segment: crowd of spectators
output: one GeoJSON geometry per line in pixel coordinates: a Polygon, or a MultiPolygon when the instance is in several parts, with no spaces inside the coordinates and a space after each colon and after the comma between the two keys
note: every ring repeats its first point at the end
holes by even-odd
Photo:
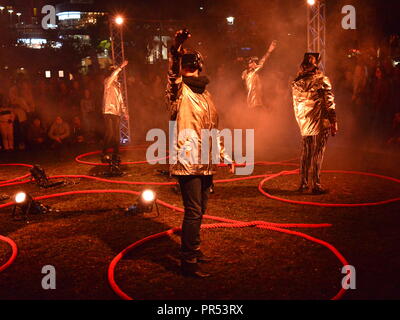
{"type": "MultiPolygon", "coordinates": [[[[104,74],[100,73],[93,75],[75,76],[74,80],[37,78],[33,79],[25,75],[18,75],[14,80],[0,75],[0,137],[0,152],[19,150],[35,151],[71,149],[76,149],[87,144],[102,144],[104,130],[102,109],[104,74]]],[[[164,97],[165,83],[159,74],[150,74],[144,81],[139,77],[131,75],[127,78],[128,88],[128,98],[132,101],[129,105],[135,116],[130,119],[138,123],[135,127],[135,132],[144,131],[156,122],[154,118],[154,110],[156,109],[166,115],[164,105],[164,97]],[[153,114],[153,121],[147,120],[147,128],[144,120],[152,118],[153,114]]]]}
{"type": "Polygon", "coordinates": [[[400,40],[398,35],[392,35],[387,43],[379,48],[368,47],[350,52],[348,62],[344,64],[343,81],[337,87],[341,92],[351,97],[350,109],[346,113],[350,112],[356,120],[357,127],[361,131],[363,136],[370,138],[381,145],[386,144],[400,146],[400,45],[400,40]]]}
{"type": "MultiPolygon", "coordinates": [[[[19,75],[11,77],[0,74],[0,152],[18,150],[38,151],[60,149],[64,147],[74,148],[78,146],[101,143],[103,136],[103,125],[102,108],[104,73],[84,75],[75,75],[72,80],[58,78],[46,79],[42,77],[33,78],[26,75],[19,75]]],[[[389,49],[380,51],[376,49],[353,50],[351,58],[342,57],[344,69],[334,71],[341,76],[333,77],[335,94],[348,97],[350,104],[339,116],[353,116],[357,121],[357,125],[362,132],[374,137],[383,143],[400,146],[400,65],[399,36],[392,36],[390,40],[389,49]]],[[[128,72],[127,80],[131,127],[135,141],[144,141],[146,132],[151,128],[168,128],[168,114],[165,109],[164,100],[167,67],[165,63],[143,72],[128,72]]],[[[211,72],[212,83],[218,82],[220,69],[231,68],[226,60],[224,65],[211,72]]],[[[238,84],[235,90],[242,88],[240,77],[236,77],[238,84]]],[[[218,92],[212,92],[218,102],[218,92]]],[[[233,66],[237,61],[232,61],[233,66]]]]}

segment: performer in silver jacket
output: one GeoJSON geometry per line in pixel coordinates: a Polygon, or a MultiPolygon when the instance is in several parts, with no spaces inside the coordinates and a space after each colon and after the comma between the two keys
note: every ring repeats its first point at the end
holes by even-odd
{"type": "Polygon", "coordinates": [[[320,181],[320,173],[325,149],[329,134],[335,136],[338,129],[336,118],[335,104],[330,81],[318,68],[319,60],[319,53],[306,53],[298,74],[292,85],[293,103],[295,116],[299,127],[302,138],[302,151],[300,167],[300,182],[299,193],[308,190],[309,174],[309,170],[311,166],[311,180],[312,192],[315,194],[323,194],[329,191],[323,188],[320,181]]]}
{"type": "Polygon", "coordinates": [[[263,68],[265,63],[275,49],[277,44],[275,39],[270,45],[266,53],[259,62],[256,56],[250,58],[248,61],[248,65],[247,69],[243,71],[242,76],[242,80],[244,80],[247,92],[247,104],[249,108],[257,108],[264,107],[263,94],[263,89],[262,84],[259,73],[263,68]]]}
{"type": "MultiPolygon", "coordinates": [[[[204,163],[200,158],[202,154],[212,155],[212,148],[201,139],[203,130],[217,130],[218,122],[218,114],[210,94],[206,88],[209,81],[207,77],[198,75],[202,71],[203,63],[200,52],[184,50],[182,45],[190,36],[189,30],[179,30],[175,35],[175,39],[170,51],[167,92],[166,90],[167,105],[171,115],[171,120],[176,121],[175,136],[173,147],[177,155],[171,155],[170,173],[178,178],[184,206],[184,216],[182,225],[181,246],[181,270],[183,275],[201,278],[207,277],[209,274],[200,270],[198,263],[208,261],[207,257],[200,251],[200,229],[202,218],[207,208],[208,196],[212,182],[212,178],[216,168],[210,156],[204,163]]],[[[228,162],[233,173],[232,160],[225,153],[220,140],[218,142],[217,155],[221,161],[228,162]]]]}
{"type": "Polygon", "coordinates": [[[104,82],[103,113],[105,125],[105,132],[103,149],[103,153],[102,157],[104,158],[109,148],[113,148],[113,153],[117,155],[119,153],[120,137],[120,117],[127,115],[126,108],[122,94],[121,85],[118,80],[118,75],[129,62],[125,61],[118,67],[110,70],[111,74],[105,78],[104,82]]]}

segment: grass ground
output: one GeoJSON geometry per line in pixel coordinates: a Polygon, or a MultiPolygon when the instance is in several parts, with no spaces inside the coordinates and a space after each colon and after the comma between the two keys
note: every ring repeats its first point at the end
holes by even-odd
{"type": "MultiPolygon", "coordinates": [[[[131,252],[116,267],[116,281],[125,292],[138,299],[329,299],[339,291],[342,278],[340,261],[326,248],[296,236],[254,228],[233,228],[202,230],[202,247],[204,252],[216,258],[214,262],[203,267],[213,275],[203,280],[185,278],[179,275],[179,235],[157,239],[131,252]]],[[[19,250],[18,258],[10,268],[0,274],[0,299],[118,299],[109,286],[107,280],[107,268],[113,257],[130,244],[141,238],[181,225],[182,214],[162,207],[158,218],[155,212],[141,216],[126,216],[122,210],[136,201],[133,196],[120,194],[70,196],[43,201],[54,209],[50,214],[30,216],[29,221],[12,221],[9,208],[0,210],[0,234],[10,237],[17,243],[19,250]],[[57,272],[57,290],[43,290],[41,285],[43,265],[53,265],[57,272]]],[[[295,229],[333,244],[356,269],[357,289],[346,293],[345,299],[400,299],[399,202],[375,207],[347,208],[326,208],[287,204],[264,197],[257,189],[260,179],[216,185],[216,193],[210,196],[208,214],[244,221],[261,220],[280,223],[331,223],[333,227],[318,229],[295,229]]],[[[297,176],[282,176],[266,183],[264,188],[272,194],[291,199],[339,203],[373,202],[399,196],[400,184],[372,177],[331,173],[323,175],[323,182],[332,190],[327,196],[296,195],[297,176]]],[[[367,171],[400,178],[398,157],[345,149],[333,153],[329,148],[324,168],[367,171]]],[[[91,174],[97,169],[75,163],[71,155],[56,159],[51,155],[13,154],[13,162],[40,163],[49,175],[64,174],[91,174]]],[[[34,196],[81,189],[123,189],[140,191],[143,187],[112,184],[81,179],[69,179],[67,185],[49,190],[40,189],[32,183],[21,186],[2,188],[0,190],[11,195],[22,188],[34,196]]],[[[118,179],[133,181],[174,181],[158,173],[157,169],[167,169],[162,165],[137,165],[125,167],[125,175],[118,179]]],[[[182,207],[180,197],[171,186],[157,186],[156,191],[159,199],[182,207]]],[[[24,174],[27,169],[0,167],[0,178],[4,180],[24,174]]],[[[294,168],[285,166],[257,166],[253,174],[266,174],[294,168]]],[[[283,149],[276,157],[261,160],[277,161],[296,157],[296,151],[283,149]]],[[[123,153],[124,160],[143,160],[145,150],[123,153]]],[[[0,264],[6,260],[10,253],[9,247],[0,241],[0,264]]],[[[232,176],[221,168],[215,178],[228,178],[232,176]]],[[[12,162],[6,156],[1,163],[12,162]]],[[[209,219],[203,223],[215,223],[209,219]]]]}

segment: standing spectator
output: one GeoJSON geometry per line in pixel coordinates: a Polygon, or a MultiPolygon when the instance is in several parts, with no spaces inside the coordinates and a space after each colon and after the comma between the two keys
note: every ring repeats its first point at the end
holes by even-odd
{"type": "Polygon", "coordinates": [[[393,122],[391,133],[389,138],[387,142],[387,144],[391,145],[395,145],[400,146],[400,112],[398,113],[396,113],[394,117],[393,122]]]}
{"type": "Polygon", "coordinates": [[[15,116],[14,127],[14,129],[15,143],[20,150],[24,150],[26,145],[26,137],[27,133],[28,123],[27,115],[24,109],[18,105],[13,105],[13,112],[15,116]]]}
{"type": "Polygon", "coordinates": [[[85,89],[84,91],[84,95],[80,102],[80,109],[82,117],[83,126],[84,126],[87,132],[88,138],[91,139],[93,138],[94,128],[94,124],[93,120],[95,117],[95,103],[91,95],[91,91],[89,89],[85,89]]]}
{"type": "Polygon", "coordinates": [[[390,108],[389,104],[390,98],[390,83],[387,78],[382,68],[377,67],[375,71],[375,76],[372,83],[372,110],[371,114],[372,118],[371,125],[371,129],[372,133],[376,136],[383,133],[384,134],[383,130],[388,127],[390,122],[389,117],[390,108]]]}
{"type": "Polygon", "coordinates": [[[2,141],[3,146],[5,150],[6,151],[10,151],[14,150],[14,136],[13,127],[14,115],[11,108],[7,107],[4,100],[3,96],[0,96],[0,130],[2,141]]]}

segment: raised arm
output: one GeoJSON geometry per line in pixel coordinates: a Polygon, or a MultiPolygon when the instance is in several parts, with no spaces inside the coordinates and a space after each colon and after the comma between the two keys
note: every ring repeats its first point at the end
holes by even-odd
{"type": "Polygon", "coordinates": [[[263,68],[265,63],[269,58],[271,54],[275,49],[277,45],[277,41],[275,40],[273,40],[270,45],[266,53],[261,59],[259,62],[259,67],[258,65],[257,71],[263,68]]]}
{"type": "Polygon", "coordinates": [[[111,75],[107,78],[105,80],[105,84],[107,87],[111,85],[117,78],[119,74],[122,70],[128,63],[129,62],[125,60],[119,67],[115,69],[111,75]]]}
{"type": "Polygon", "coordinates": [[[176,118],[177,108],[177,102],[181,94],[182,90],[181,60],[181,58],[184,52],[182,45],[191,35],[187,29],[176,31],[174,42],[170,49],[169,64],[168,76],[168,80],[166,92],[166,99],[168,110],[170,111],[172,118],[176,118]]]}

